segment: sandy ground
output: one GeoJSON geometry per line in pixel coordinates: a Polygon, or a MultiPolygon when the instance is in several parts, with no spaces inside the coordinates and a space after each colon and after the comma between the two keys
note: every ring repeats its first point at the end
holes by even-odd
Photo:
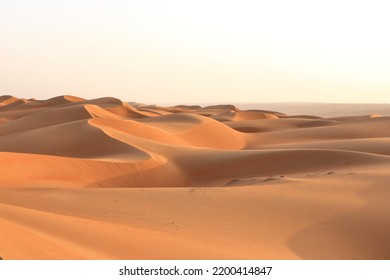
{"type": "Polygon", "coordinates": [[[0,255],[3,259],[390,259],[390,117],[372,114],[366,115],[324,118],[308,115],[289,116],[279,112],[256,110],[242,110],[231,105],[209,106],[179,106],[165,107],[128,104],[114,98],[87,100],[72,96],[61,96],[46,100],[21,99],[4,95],[0,99],[0,255]]]}

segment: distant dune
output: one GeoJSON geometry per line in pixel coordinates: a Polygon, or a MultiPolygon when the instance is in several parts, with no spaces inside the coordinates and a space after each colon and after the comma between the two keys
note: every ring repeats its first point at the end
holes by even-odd
{"type": "Polygon", "coordinates": [[[239,103],[236,105],[243,109],[249,109],[260,108],[269,110],[280,111],[289,115],[299,115],[303,114],[310,115],[314,115],[324,117],[355,116],[358,115],[369,115],[373,114],[386,115],[390,116],[390,104],[379,104],[371,103],[373,104],[355,103],[327,103],[295,102],[276,102],[274,103],[239,103]]]}
{"type": "Polygon", "coordinates": [[[194,105],[160,106],[126,102],[110,97],[87,100],[73,96],[59,96],[46,100],[22,99],[11,96],[0,96],[0,256],[5,259],[390,259],[390,187],[390,105],[304,104],[247,104],[198,106],[194,105]]]}

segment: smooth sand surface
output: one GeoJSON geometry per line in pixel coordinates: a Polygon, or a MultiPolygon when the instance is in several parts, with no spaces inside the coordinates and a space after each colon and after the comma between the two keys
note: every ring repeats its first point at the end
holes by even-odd
{"type": "Polygon", "coordinates": [[[72,96],[59,96],[47,100],[21,99],[10,96],[0,96],[0,256],[4,259],[390,259],[390,117],[377,115],[373,112],[366,115],[324,118],[310,115],[288,115],[278,112],[259,110],[242,110],[233,105],[195,106],[182,105],[167,107],[125,103],[112,97],[87,100],[72,96]]]}

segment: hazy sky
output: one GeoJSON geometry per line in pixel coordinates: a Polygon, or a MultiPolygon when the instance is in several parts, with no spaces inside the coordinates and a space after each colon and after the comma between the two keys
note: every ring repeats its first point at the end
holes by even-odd
{"type": "Polygon", "coordinates": [[[115,96],[123,100],[149,103],[220,102],[320,101],[325,102],[390,102],[390,5],[388,1],[350,1],[340,0],[312,1],[289,0],[283,1],[176,0],[167,1],[161,0],[61,0],[0,0],[0,95],[9,94],[21,97],[35,97],[41,99],[64,94],[70,94],[88,98],[103,96],[115,96]]]}

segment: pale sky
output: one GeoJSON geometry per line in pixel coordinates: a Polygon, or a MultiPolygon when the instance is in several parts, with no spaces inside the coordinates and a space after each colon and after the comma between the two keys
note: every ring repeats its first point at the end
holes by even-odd
{"type": "Polygon", "coordinates": [[[264,1],[230,0],[132,0],[0,0],[0,95],[8,94],[20,97],[44,99],[59,95],[69,94],[87,98],[113,96],[123,100],[150,103],[186,103],[209,102],[227,103],[244,102],[289,102],[293,101],[322,102],[390,103],[390,5],[388,1],[357,1],[270,0],[264,1]]]}

